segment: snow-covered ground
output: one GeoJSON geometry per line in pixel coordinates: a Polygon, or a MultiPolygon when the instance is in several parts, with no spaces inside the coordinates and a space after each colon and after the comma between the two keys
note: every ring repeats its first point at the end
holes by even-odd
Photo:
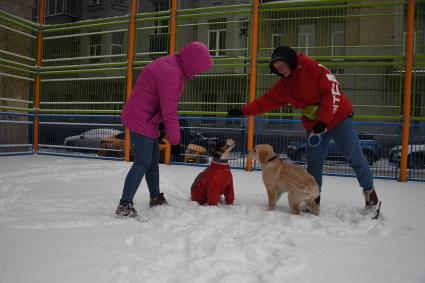
{"type": "Polygon", "coordinates": [[[44,156],[0,157],[0,283],[97,282],[198,282],[298,282],[338,283],[359,282],[412,283],[425,281],[425,183],[401,183],[390,180],[375,180],[376,188],[383,202],[383,221],[373,221],[361,213],[364,201],[355,178],[325,177],[320,217],[307,214],[300,216],[290,215],[286,197],[281,198],[275,211],[266,211],[267,197],[261,178],[261,172],[248,172],[233,169],[236,199],[235,205],[212,207],[199,206],[189,200],[189,189],[194,178],[204,168],[161,165],[161,188],[169,202],[169,206],[149,208],[147,187],[144,181],[135,197],[136,207],[144,220],[114,219],[114,211],[121,194],[123,181],[131,164],[123,162],[44,156]]]}

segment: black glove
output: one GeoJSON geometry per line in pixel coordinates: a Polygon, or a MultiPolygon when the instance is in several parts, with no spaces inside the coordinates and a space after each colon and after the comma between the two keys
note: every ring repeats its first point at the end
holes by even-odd
{"type": "Polygon", "coordinates": [[[181,154],[181,145],[179,144],[175,145],[171,145],[171,151],[172,155],[173,155],[177,156],[181,154]]]}
{"type": "Polygon", "coordinates": [[[240,109],[232,109],[228,110],[228,116],[231,117],[243,117],[244,115],[243,111],[240,109]]]}
{"type": "Polygon", "coordinates": [[[327,124],[323,122],[319,121],[320,122],[317,122],[315,126],[314,126],[312,130],[314,134],[319,134],[325,131],[327,126],[327,124]]]}

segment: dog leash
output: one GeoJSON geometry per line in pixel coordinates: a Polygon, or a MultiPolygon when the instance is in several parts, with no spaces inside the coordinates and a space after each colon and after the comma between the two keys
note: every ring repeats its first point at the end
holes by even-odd
{"type": "Polygon", "coordinates": [[[327,131],[327,129],[324,129],[326,130],[320,133],[314,133],[312,130],[308,137],[307,142],[309,146],[314,148],[318,146],[321,142],[322,138],[322,134],[326,133],[327,131]]]}

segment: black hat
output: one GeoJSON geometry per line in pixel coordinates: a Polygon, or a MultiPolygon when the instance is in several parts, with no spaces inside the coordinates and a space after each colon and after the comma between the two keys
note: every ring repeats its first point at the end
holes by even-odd
{"type": "Polygon", "coordinates": [[[273,66],[273,62],[281,60],[282,61],[286,62],[290,66],[291,70],[295,70],[297,67],[297,54],[291,47],[285,46],[279,46],[273,51],[269,65],[272,72],[280,76],[282,76],[273,66]]]}

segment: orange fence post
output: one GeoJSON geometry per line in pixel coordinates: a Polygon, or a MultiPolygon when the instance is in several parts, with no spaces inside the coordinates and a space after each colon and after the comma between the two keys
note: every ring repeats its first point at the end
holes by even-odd
{"type": "MultiPolygon", "coordinates": [[[[128,50],[127,73],[126,97],[127,101],[130,96],[132,91],[133,71],[134,52],[135,32],[135,18],[137,11],[137,0],[131,0],[131,9],[130,13],[129,32],[128,50]]],[[[125,130],[125,143],[124,145],[125,155],[124,157],[126,162],[130,161],[130,133],[128,127],[125,130]]]]}
{"type": "Polygon", "coordinates": [[[174,54],[175,50],[176,32],[176,18],[177,4],[177,0],[171,0],[171,10],[170,29],[170,37],[169,50],[169,54],[174,54]]]}
{"type": "Polygon", "coordinates": [[[167,141],[166,140],[165,147],[165,155],[164,164],[170,165],[171,163],[171,146],[169,142],[167,141]]]}
{"type": "Polygon", "coordinates": [[[39,120],[38,115],[40,102],[41,88],[41,77],[40,70],[42,62],[42,50],[43,44],[42,31],[42,27],[45,22],[45,6],[44,0],[39,0],[39,29],[37,35],[36,63],[35,87],[34,102],[34,119],[33,138],[34,152],[37,153],[39,149],[39,142],[38,144],[39,136],[39,120]]]}
{"type": "Polygon", "coordinates": [[[414,22],[414,16],[415,0],[409,0],[408,3],[407,26],[406,45],[406,49],[404,87],[404,99],[403,116],[404,124],[403,122],[402,139],[402,146],[400,168],[400,182],[407,182],[407,159],[409,138],[410,120],[411,98],[412,73],[413,57],[413,44],[414,22]]]}
{"type": "MultiPolygon", "coordinates": [[[[177,4],[177,0],[171,0],[171,7],[170,28],[170,34],[169,49],[169,53],[170,55],[175,53],[176,30],[176,18],[177,4]]],[[[167,140],[165,150],[165,157],[164,164],[170,165],[171,163],[171,146],[169,142],[167,140]]]]}
{"type": "MultiPolygon", "coordinates": [[[[252,24],[251,51],[250,70],[249,98],[249,102],[255,101],[256,93],[256,73],[257,69],[256,64],[257,58],[258,36],[258,0],[253,0],[253,6],[252,17],[253,15],[252,24]]],[[[247,140],[247,150],[249,151],[253,149],[254,133],[254,117],[249,115],[248,119],[247,140]]],[[[253,163],[251,158],[247,160],[246,171],[253,171],[253,163]]]]}

